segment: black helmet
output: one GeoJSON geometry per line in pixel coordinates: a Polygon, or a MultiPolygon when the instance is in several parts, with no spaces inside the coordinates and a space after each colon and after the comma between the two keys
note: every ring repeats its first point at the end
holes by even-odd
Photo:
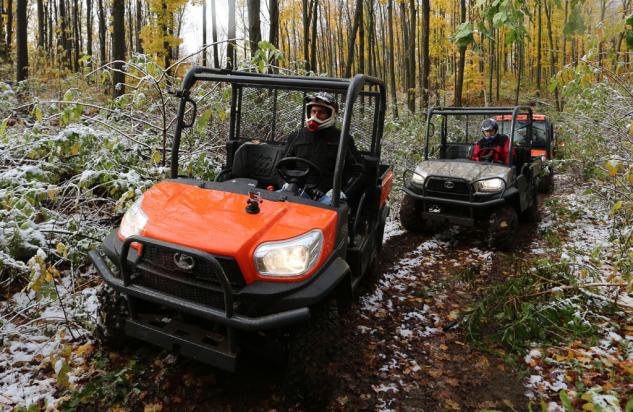
{"type": "Polygon", "coordinates": [[[488,118],[490,119],[485,119],[481,124],[481,131],[484,132],[492,130],[498,131],[498,127],[497,122],[492,118],[488,118]]]}
{"type": "Polygon", "coordinates": [[[319,92],[313,95],[306,95],[305,100],[307,106],[318,105],[333,109],[336,112],[338,112],[338,104],[335,95],[327,92],[319,92]]]}

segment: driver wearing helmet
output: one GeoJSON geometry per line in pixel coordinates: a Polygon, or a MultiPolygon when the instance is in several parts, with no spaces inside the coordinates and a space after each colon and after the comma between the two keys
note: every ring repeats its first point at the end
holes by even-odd
{"type": "MultiPolygon", "coordinates": [[[[321,170],[321,177],[319,182],[309,182],[317,185],[311,197],[327,204],[328,196],[324,196],[333,186],[334,173],[341,131],[335,126],[338,107],[335,96],[326,92],[321,92],[306,96],[306,126],[292,133],[288,138],[284,157],[301,157],[314,163],[321,170]]],[[[348,145],[343,174],[343,188],[358,172],[362,166],[354,142],[350,139],[348,145]]]]}
{"type": "Polygon", "coordinates": [[[508,158],[509,146],[510,141],[508,136],[498,133],[498,125],[494,118],[490,118],[484,120],[481,124],[481,129],[483,136],[476,144],[472,156],[472,160],[497,162],[505,164],[508,158]]]}

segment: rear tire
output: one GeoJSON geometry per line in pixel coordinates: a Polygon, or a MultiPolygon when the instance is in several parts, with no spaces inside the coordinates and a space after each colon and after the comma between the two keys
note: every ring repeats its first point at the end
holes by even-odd
{"type": "Polygon", "coordinates": [[[421,215],[421,211],[415,199],[406,193],[402,201],[399,216],[400,222],[404,229],[410,232],[417,233],[423,233],[425,229],[425,225],[421,215]]]}
{"type": "Polygon", "coordinates": [[[493,247],[503,251],[507,251],[513,249],[516,241],[516,237],[518,229],[518,218],[516,210],[512,206],[507,206],[492,213],[489,222],[489,235],[488,242],[490,247],[493,247]]]}
{"type": "Polygon", "coordinates": [[[97,296],[99,307],[97,314],[97,326],[95,331],[96,339],[101,345],[115,349],[121,348],[127,340],[125,334],[125,322],[129,315],[128,302],[126,297],[108,285],[104,285],[101,290],[98,291],[97,296]]]}
{"type": "Polygon", "coordinates": [[[549,173],[542,177],[539,184],[539,192],[547,194],[549,194],[553,192],[554,184],[554,172],[552,168],[549,168],[549,173]]]}

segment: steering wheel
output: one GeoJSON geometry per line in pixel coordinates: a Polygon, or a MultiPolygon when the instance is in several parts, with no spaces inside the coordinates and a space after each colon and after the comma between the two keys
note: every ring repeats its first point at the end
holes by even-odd
{"type": "Polygon", "coordinates": [[[496,159],[495,158],[496,152],[497,154],[497,149],[494,147],[486,147],[479,150],[478,157],[479,161],[482,161],[498,163],[503,164],[503,162],[496,159]]]}
{"type": "Polygon", "coordinates": [[[287,183],[297,185],[304,188],[311,188],[316,187],[318,183],[307,185],[306,183],[309,179],[316,182],[319,182],[322,174],[318,166],[309,160],[299,157],[285,157],[279,160],[276,167],[279,174],[287,183]]]}

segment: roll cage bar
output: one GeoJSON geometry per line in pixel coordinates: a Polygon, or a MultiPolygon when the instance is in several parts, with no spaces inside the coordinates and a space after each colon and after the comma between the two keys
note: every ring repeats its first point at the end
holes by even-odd
{"type": "Polygon", "coordinates": [[[511,165],[512,154],[513,138],[518,115],[523,114],[527,114],[528,126],[528,131],[529,143],[532,139],[532,132],[533,112],[531,107],[527,106],[517,106],[513,107],[476,107],[478,108],[452,107],[443,108],[441,107],[430,107],[427,113],[425,140],[424,159],[428,160],[431,123],[432,115],[440,115],[444,116],[442,123],[441,138],[441,144],[445,147],[447,136],[447,127],[446,116],[466,116],[470,115],[485,116],[512,115],[510,134],[509,155],[506,164],[511,165]]]}
{"type": "MultiPolygon", "coordinates": [[[[205,81],[224,82],[232,85],[245,85],[256,87],[275,89],[287,89],[312,91],[316,89],[321,89],[346,93],[345,108],[334,174],[332,206],[339,206],[342,181],[343,165],[347,148],[354,104],[365,86],[377,86],[377,103],[378,107],[374,119],[374,136],[372,136],[371,153],[380,160],[381,143],[386,109],[386,87],[384,82],[377,78],[360,74],[348,79],[325,77],[291,76],[242,72],[204,67],[193,67],[187,73],[183,81],[182,87],[175,95],[181,98],[178,113],[172,149],[171,178],[178,178],[178,162],[180,142],[183,128],[192,126],[184,123],[187,102],[195,103],[189,97],[191,88],[198,81],[205,81]]],[[[231,103],[231,132],[234,132],[234,115],[236,100],[235,87],[233,93],[231,103]]]]}

